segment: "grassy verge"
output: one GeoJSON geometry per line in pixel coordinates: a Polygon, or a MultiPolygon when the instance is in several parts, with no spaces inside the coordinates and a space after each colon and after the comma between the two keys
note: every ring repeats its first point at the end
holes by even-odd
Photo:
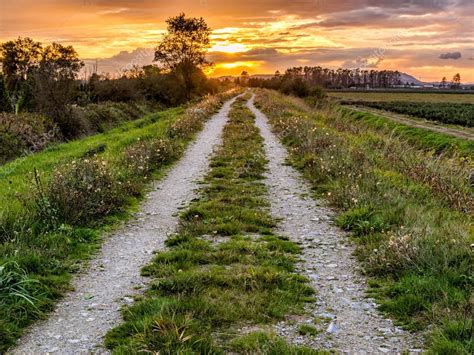
{"type": "Polygon", "coordinates": [[[341,109],[347,119],[351,119],[365,124],[367,128],[372,128],[378,130],[383,130],[388,134],[394,134],[406,140],[411,144],[424,149],[434,150],[439,153],[456,153],[465,157],[474,157],[474,142],[454,137],[449,135],[398,123],[386,118],[377,115],[364,112],[359,112],[343,107],[341,109]]]}
{"type": "Polygon", "coordinates": [[[377,109],[389,111],[421,118],[445,124],[452,124],[469,127],[474,127],[474,104],[450,103],[419,102],[417,103],[400,101],[386,102],[376,102],[364,101],[357,104],[377,109]]]}
{"type": "Polygon", "coordinates": [[[145,352],[172,354],[170,353],[314,353],[308,349],[291,347],[282,340],[263,330],[266,325],[283,318],[287,313],[300,312],[313,293],[306,280],[293,272],[299,248],[295,244],[272,233],[274,222],[269,214],[265,187],[261,180],[266,162],[263,152],[262,141],[252,115],[245,107],[242,100],[238,100],[231,111],[229,122],[224,129],[223,144],[211,161],[211,170],[205,179],[200,198],[192,203],[182,215],[178,233],[167,240],[168,251],[157,254],[152,263],[143,269],[143,273],[151,278],[151,287],[135,304],[122,310],[125,323],[109,332],[105,345],[118,354],[145,352]],[[261,329],[246,334],[245,329],[261,329]]]}
{"type": "Polygon", "coordinates": [[[413,137],[408,141],[403,135],[393,134],[385,127],[378,128],[345,114],[337,108],[310,111],[301,101],[267,91],[260,91],[256,102],[267,115],[276,133],[289,148],[292,164],[302,170],[320,195],[341,211],[336,223],[351,232],[366,273],[371,276],[371,291],[378,300],[382,309],[408,328],[414,330],[431,329],[427,345],[433,353],[470,353],[474,352],[473,331],[473,257],[470,245],[474,242],[473,215],[474,192],[467,178],[472,166],[472,155],[467,157],[452,147],[444,151],[429,151],[413,137]]]}
{"type": "MultiPolygon", "coordinates": [[[[23,155],[40,151],[54,143],[59,143],[65,140],[58,125],[48,117],[32,113],[22,113],[18,115],[11,113],[0,113],[0,165],[23,155]]],[[[105,132],[126,122],[137,119],[153,111],[153,105],[149,104],[110,102],[99,104],[90,104],[84,107],[75,107],[64,115],[70,115],[69,123],[75,134],[68,139],[75,139],[105,132]]]]}
{"type": "Polygon", "coordinates": [[[124,125],[103,134],[49,148],[45,151],[7,164],[0,168],[0,352],[6,350],[21,334],[23,329],[36,319],[43,318],[52,308],[57,299],[68,289],[71,275],[79,266],[100,244],[101,235],[127,216],[127,212],[136,204],[150,179],[159,177],[171,163],[178,159],[189,141],[229,95],[224,95],[209,98],[186,110],[179,108],[167,110],[124,125]]]}

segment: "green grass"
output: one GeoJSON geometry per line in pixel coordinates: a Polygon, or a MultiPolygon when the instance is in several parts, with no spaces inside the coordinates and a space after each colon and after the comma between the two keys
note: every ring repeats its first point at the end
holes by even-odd
{"type": "Polygon", "coordinates": [[[461,146],[452,146],[439,149],[424,140],[426,132],[418,131],[420,140],[413,136],[408,139],[402,134],[394,133],[383,125],[379,127],[332,107],[309,111],[302,101],[268,91],[259,91],[257,102],[268,116],[274,129],[291,153],[290,163],[301,170],[314,187],[317,196],[327,199],[340,213],[335,223],[352,233],[352,238],[365,271],[371,278],[371,294],[380,302],[380,308],[408,329],[419,330],[431,329],[427,344],[428,349],[435,353],[462,353],[473,353],[472,298],[474,286],[472,254],[471,245],[474,241],[473,216],[474,212],[474,192],[467,178],[472,167],[472,155],[463,156],[461,146]]]}
{"type": "Polygon", "coordinates": [[[320,331],[314,326],[310,324],[302,324],[298,326],[298,331],[300,335],[308,335],[313,336],[317,335],[320,331]]]}
{"type": "Polygon", "coordinates": [[[60,166],[75,159],[83,157],[88,151],[101,145],[105,145],[105,150],[101,155],[108,160],[116,160],[125,147],[139,139],[144,139],[156,136],[162,136],[169,125],[184,112],[184,108],[174,108],[160,112],[150,114],[141,119],[124,124],[105,133],[92,136],[83,139],[51,146],[42,152],[18,159],[0,167],[0,206],[11,211],[17,211],[22,209],[21,201],[17,198],[18,194],[24,193],[30,189],[33,176],[34,169],[40,170],[46,182],[55,167],[60,166]]]}
{"type": "Polygon", "coordinates": [[[405,92],[329,92],[328,96],[344,100],[359,101],[387,102],[394,101],[417,102],[450,103],[469,103],[474,104],[474,94],[444,93],[427,93],[405,92]]]}
{"type": "Polygon", "coordinates": [[[9,163],[0,169],[0,284],[0,352],[7,350],[22,333],[23,329],[36,320],[46,317],[58,299],[69,289],[71,276],[100,245],[102,235],[115,227],[118,221],[125,219],[136,206],[147,186],[147,180],[160,178],[172,162],[179,158],[183,150],[210,115],[215,112],[227,95],[206,99],[196,105],[197,110],[171,109],[128,123],[102,134],[48,148],[43,152],[9,163]],[[92,186],[114,183],[111,187],[118,198],[108,201],[110,206],[104,205],[99,194],[86,190],[81,178],[87,179],[92,186]],[[101,213],[89,214],[87,218],[70,219],[66,209],[69,205],[78,202],[67,198],[80,195],[84,204],[75,206],[75,211],[81,216],[81,209],[97,208],[101,213]],[[143,157],[154,144],[166,144],[163,159],[145,161],[143,157]],[[140,161],[150,167],[146,171],[138,170],[137,166],[129,163],[131,153],[140,157],[140,161]],[[41,189],[32,181],[35,168],[41,177],[41,189]],[[95,157],[91,151],[103,151],[98,146],[105,146],[105,150],[95,157]],[[120,188],[118,184],[120,179],[124,181],[120,188]],[[168,154],[168,145],[173,151],[168,154]],[[102,174],[98,169],[103,169],[106,174],[102,174]]]}
{"type": "Polygon", "coordinates": [[[457,153],[466,157],[474,157],[474,141],[466,140],[426,129],[414,127],[396,122],[378,115],[362,112],[358,112],[345,108],[341,108],[347,118],[351,118],[355,121],[359,121],[365,124],[367,128],[372,128],[376,130],[383,130],[388,134],[394,134],[408,141],[412,144],[424,149],[434,150],[437,152],[446,152],[457,153]]]}
{"type": "Polygon", "coordinates": [[[151,285],[148,291],[133,304],[123,310],[124,323],[109,332],[106,338],[106,346],[117,354],[125,354],[143,352],[176,353],[216,353],[235,352],[239,353],[312,354],[317,352],[308,349],[293,347],[271,334],[264,331],[265,325],[281,320],[289,313],[302,313],[305,302],[312,300],[313,291],[307,284],[307,280],[295,273],[294,268],[299,252],[297,244],[271,233],[276,222],[270,217],[265,186],[262,181],[266,160],[263,154],[262,139],[254,123],[254,116],[243,106],[243,100],[238,100],[234,105],[230,114],[230,121],[223,131],[223,145],[211,160],[211,170],[205,179],[199,199],[193,202],[182,214],[178,233],[167,240],[168,250],[157,254],[152,263],[143,269],[143,274],[150,277],[151,285]],[[241,328],[247,326],[263,330],[242,336],[241,328]]]}

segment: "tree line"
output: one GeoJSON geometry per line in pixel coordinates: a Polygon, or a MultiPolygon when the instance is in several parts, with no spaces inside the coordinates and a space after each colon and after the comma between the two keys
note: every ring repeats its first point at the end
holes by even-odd
{"type": "Polygon", "coordinates": [[[78,77],[84,65],[73,47],[55,43],[46,46],[30,38],[18,38],[0,44],[0,61],[1,65],[0,84],[0,111],[16,115],[22,112],[41,113],[52,119],[59,127],[65,138],[72,138],[76,136],[77,121],[73,113],[75,107],[107,101],[129,102],[148,101],[167,106],[175,106],[206,94],[218,91],[221,85],[219,81],[207,78],[202,69],[211,64],[206,59],[206,53],[210,46],[210,39],[211,30],[202,18],[190,18],[181,14],[167,20],[167,32],[155,49],[154,63],[141,68],[136,67],[123,73],[121,77],[115,79],[96,73],[86,80],[79,80],[78,77]]]}
{"type": "MultiPolygon", "coordinates": [[[[284,88],[285,86],[298,84],[305,85],[312,88],[316,86],[329,89],[343,89],[352,87],[367,88],[388,88],[397,85],[402,85],[401,78],[401,73],[397,71],[384,70],[378,71],[379,70],[343,69],[330,69],[319,66],[312,67],[307,66],[303,67],[296,67],[290,68],[282,75],[277,71],[272,79],[255,78],[251,78],[246,81],[251,86],[261,86],[276,89],[284,88]]],[[[302,91],[305,91],[303,87],[302,91]]]]}

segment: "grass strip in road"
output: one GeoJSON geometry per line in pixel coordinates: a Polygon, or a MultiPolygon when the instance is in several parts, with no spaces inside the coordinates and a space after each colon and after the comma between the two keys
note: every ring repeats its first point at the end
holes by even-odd
{"type": "Polygon", "coordinates": [[[0,353],[7,350],[21,334],[24,328],[34,321],[45,317],[57,300],[69,289],[72,273],[77,271],[83,260],[87,259],[100,246],[101,236],[116,226],[118,221],[125,219],[137,204],[146,188],[147,182],[163,175],[169,165],[178,159],[195,134],[229,95],[220,95],[205,99],[186,110],[179,108],[167,110],[124,125],[102,134],[55,146],[37,154],[10,163],[0,168],[0,353]],[[38,182],[34,184],[34,170],[38,182]]]}
{"type": "Polygon", "coordinates": [[[473,218],[474,192],[467,179],[472,161],[454,155],[429,152],[397,136],[388,134],[384,129],[376,130],[341,114],[339,110],[309,110],[301,101],[268,91],[260,91],[256,102],[268,116],[275,132],[289,149],[291,163],[302,171],[313,186],[318,196],[323,197],[341,212],[336,223],[351,232],[366,273],[371,276],[371,292],[378,300],[382,309],[406,327],[415,330],[432,329],[426,346],[434,353],[452,353],[461,354],[474,352],[472,295],[474,288],[472,244],[474,240],[473,218]]]}
{"type": "Polygon", "coordinates": [[[222,146],[212,159],[210,171],[204,181],[200,197],[183,212],[178,233],[167,240],[168,251],[159,253],[151,264],[144,268],[143,273],[151,278],[151,288],[132,305],[123,310],[124,323],[110,332],[106,338],[106,346],[118,354],[145,352],[170,354],[175,353],[296,353],[309,354],[315,352],[308,349],[292,347],[270,333],[264,331],[265,326],[283,318],[289,313],[303,312],[305,302],[312,300],[314,291],[307,285],[307,280],[293,272],[299,251],[297,244],[271,233],[276,222],[270,216],[263,177],[266,161],[263,151],[263,140],[254,124],[254,117],[244,104],[245,100],[240,98],[234,105],[230,114],[230,120],[224,129],[222,146]],[[246,329],[262,329],[244,335],[246,329]]]}

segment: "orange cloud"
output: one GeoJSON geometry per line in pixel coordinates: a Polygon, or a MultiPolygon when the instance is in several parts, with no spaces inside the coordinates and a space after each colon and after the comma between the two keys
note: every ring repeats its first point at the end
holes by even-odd
{"type": "MultiPolygon", "coordinates": [[[[177,0],[172,2],[161,0],[44,0],[40,1],[26,0],[5,1],[0,2],[0,41],[22,36],[29,36],[44,42],[57,41],[75,46],[82,58],[101,58],[102,68],[108,71],[119,70],[137,58],[137,47],[151,51],[165,30],[164,19],[183,11],[192,16],[203,16],[214,30],[210,58],[216,63],[211,75],[239,74],[243,70],[255,73],[282,71],[293,65],[318,65],[334,67],[350,63],[365,63],[408,72],[425,80],[439,80],[438,75],[450,76],[452,72],[460,71],[464,81],[474,81],[474,69],[470,58],[474,57],[474,39],[470,30],[474,13],[474,2],[464,0],[442,1],[413,1],[355,0],[291,2],[286,0],[242,0],[238,2],[227,0],[177,0]],[[441,54],[459,52],[463,55],[453,64],[439,58],[441,54]]],[[[140,58],[140,62],[150,62],[152,56],[140,58]]]]}

